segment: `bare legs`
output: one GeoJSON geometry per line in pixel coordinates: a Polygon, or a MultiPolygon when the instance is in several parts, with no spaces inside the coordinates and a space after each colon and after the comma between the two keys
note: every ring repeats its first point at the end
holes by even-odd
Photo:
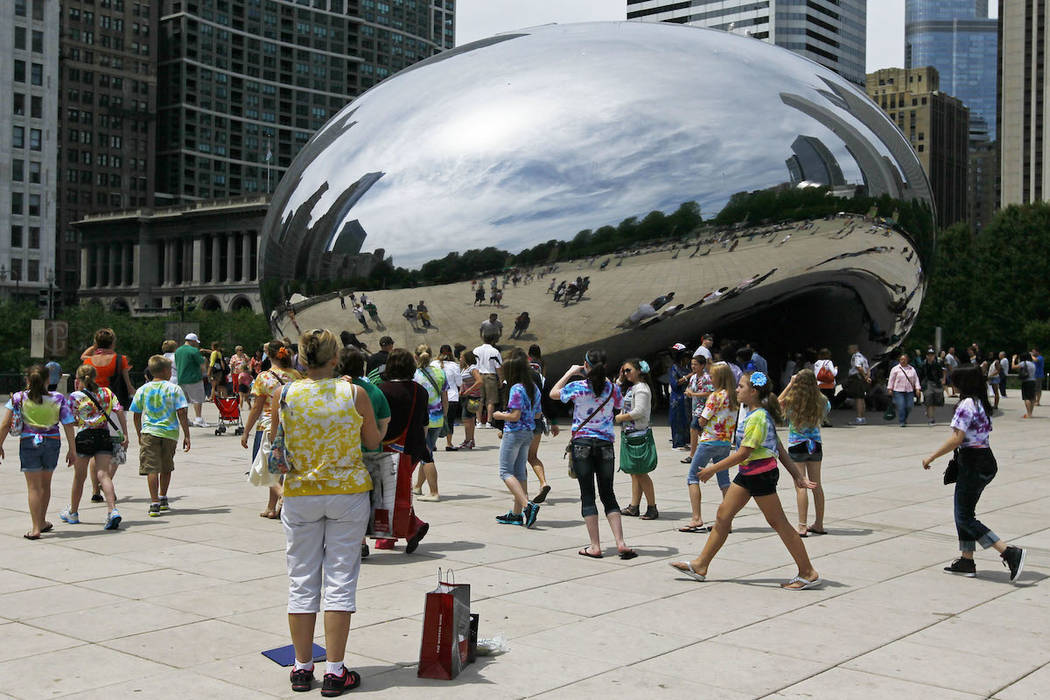
{"type": "MultiPolygon", "coordinates": [[[[324,622],[327,662],[338,662],[344,659],[349,632],[352,613],[347,611],[324,611],[324,622]]],[[[312,643],[317,613],[288,613],[288,619],[290,633],[295,651],[296,660],[302,663],[312,662],[312,643]]]]}
{"type": "MultiPolygon", "coordinates": [[[[589,515],[584,517],[586,527],[590,543],[587,551],[595,555],[602,553],[599,535],[598,515],[589,515]]],[[[623,533],[621,515],[617,510],[606,514],[606,516],[611,530],[617,545],[617,550],[621,552],[630,551],[624,540],[623,533]]]]}
{"type": "Polygon", "coordinates": [[[505,477],[504,482],[508,489],[514,497],[514,504],[511,510],[513,514],[517,515],[521,514],[528,501],[527,492],[527,483],[520,482],[515,476],[505,477]]]}
{"type": "Polygon", "coordinates": [[[471,444],[474,442],[476,419],[471,415],[465,415],[463,419],[463,426],[465,438],[463,445],[471,444]]]}
{"type": "Polygon", "coordinates": [[[166,497],[172,474],[171,472],[164,473],[148,473],[147,480],[151,502],[158,502],[159,498],[166,497]]]}
{"type": "MultiPolygon", "coordinates": [[[[92,457],[77,455],[74,465],[74,474],[72,482],[69,509],[69,513],[78,513],[79,509],[79,505],[82,498],[84,485],[88,475],[88,467],[92,457]]],[[[93,481],[98,481],[97,474],[93,481]]]]}
{"type": "Polygon", "coordinates": [[[817,484],[813,491],[815,518],[811,529],[807,527],[808,517],[808,495],[809,489],[800,488],[796,487],[796,493],[798,512],[798,534],[803,535],[810,529],[816,532],[822,533],[824,529],[823,520],[824,516],[825,498],[820,479],[821,462],[798,462],[799,466],[805,471],[809,480],[817,484]]]}
{"type": "MultiPolygon", "coordinates": [[[[637,509],[640,505],[642,496],[644,496],[649,507],[655,507],[655,502],[654,487],[651,478],[648,474],[631,474],[632,491],[631,506],[637,509]]],[[[699,512],[697,508],[694,512],[699,512]]]]}
{"type": "Polygon", "coordinates": [[[437,477],[438,475],[435,463],[431,462],[429,463],[423,463],[417,475],[415,487],[417,491],[421,489],[424,482],[426,482],[431,496],[439,496],[437,477]]]}
{"type": "Polygon", "coordinates": [[[109,512],[116,508],[115,487],[113,483],[113,479],[117,467],[112,464],[112,456],[108,454],[97,454],[95,457],[95,463],[93,473],[99,483],[101,491],[105,498],[109,512]]]}
{"type": "Polygon", "coordinates": [[[533,437],[528,453],[527,460],[539,480],[540,489],[547,485],[544,465],[538,455],[538,449],[542,437],[542,433],[536,433],[533,437]]]}
{"type": "Polygon", "coordinates": [[[31,537],[37,537],[51,524],[46,521],[45,517],[51,494],[51,482],[54,470],[43,470],[42,471],[24,472],[28,493],[28,504],[32,523],[30,531],[26,534],[31,537]]]}

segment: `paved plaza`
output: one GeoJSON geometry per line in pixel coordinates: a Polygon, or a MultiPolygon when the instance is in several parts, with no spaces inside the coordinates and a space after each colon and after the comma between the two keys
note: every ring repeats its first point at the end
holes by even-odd
{"type": "MultiPolygon", "coordinates": [[[[1020,399],[1012,393],[991,437],[1001,470],[980,503],[978,515],[1001,537],[1029,549],[1026,571],[1016,586],[992,549],[977,554],[978,579],[955,578],[940,570],[956,553],[950,488],[940,485],[946,458],[924,473],[919,462],[947,437],[947,408],[932,430],[918,411],[906,430],[872,416],[870,426],[830,428],[824,436],[828,535],[805,540],[826,585],[817,591],[788,592],[777,586],[795,573],[783,546],[752,504],[742,514],[704,584],[675,575],[666,562],[696,555],[707,536],[677,532],[689,517],[682,454],[669,448],[667,427],[656,429],[662,460],[654,475],[661,518],[652,522],[625,518],[627,540],[641,556],[621,562],[603,524],[604,560],[589,560],[576,554],[587,541],[579,512],[578,492],[560,457],[567,435],[545,441],[541,449],[554,488],[534,530],[496,524],[494,516],[506,511],[511,499],[496,476],[497,440],[493,430],[479,430],[477,450],[436,455],[443,502],[418,504],[419,514],[433,526],[417,553],[375,552],[364,562],[346,663],[364,676],[356,695],[429,698],[594,697],[611,693],[670,698],[1046,698],[1050,672],[1050,475],[1045,465],[1049,415],[1021,421],[1020,399]],[[434,588],[438,567],[455,569],[456,581],[470,583],[483,637],[504,636],[510,648],[502,657],[480,658],[453,682],[416,679],[424,595],[434,588]]],[[[80,526],[65,526],[57,516],[67,497],[72,471],[60,465],[48,514],[56,529],[38,542],[26,542],[26,494],[14,439],[7,439],[0,486],[0,697],[168,698],[311,697],[291,692],[287,672],[259,654],[286,643],[284,539],[279,522],[259,518],[266,494],[244,482],[248,459],[237,438],[196,427],[190,456],[177,455],[170,514],[148,519],[145,479],[138,476],[135,445],[116,482],[124,523],[120,532],[103,532],[104,504],[82,504],[80,526]]],[[[714,517],[719,490],[713,483],[704,487],[704,519],[714,517]]],[[[782,472],[780,494],[790,519],[795,520],[794,491],[782,472]]],[[[617,493],[626,505],[630,480],[617,474],[617,493]]],[[[852,416],[836,412],[837,425],[852,416]]]]}

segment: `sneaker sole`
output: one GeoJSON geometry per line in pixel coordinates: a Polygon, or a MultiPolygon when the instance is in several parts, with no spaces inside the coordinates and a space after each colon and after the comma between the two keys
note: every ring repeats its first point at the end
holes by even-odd
{"type": "Polygon", "coordinates": [[[114,530],[118,529],[122,519],[121,515],[117,515],[107,522],[104,527],[105,530],[114,530]]]}
{"type": "Polygon", "coordinates": [[[976,572],[961,572],[945,570],[944,573],[952,575],[961,576],[971,578],[976,578],[977,576],[976,572]]]}
{"type": "Polygon", "coordinates": [[[1026,549],[1021,549],[1021,554],[1020,559],[1017,570],[1015,574],[1011,576],[1011,582],[1016,582],[1020,576],[1023,571],[1027,553],[1026,549]]]}

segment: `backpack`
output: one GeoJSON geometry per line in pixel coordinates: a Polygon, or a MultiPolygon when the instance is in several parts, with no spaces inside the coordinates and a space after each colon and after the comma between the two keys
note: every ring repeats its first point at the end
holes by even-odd
{"type": "Polygon", "coordinates": [[[824,364],[817,372],[816,377],[818,383],[825,384],[833,384],[835,381],[835,376],[828,365],[824,364]]]}
{"type": "Polygon", "coordinates": [[[1028,361],[1022,361],[1019,365],[1018,374],[1019,380],[1024,381],[1030,379],[1031,374],[1028,368],[1028,361]]]}

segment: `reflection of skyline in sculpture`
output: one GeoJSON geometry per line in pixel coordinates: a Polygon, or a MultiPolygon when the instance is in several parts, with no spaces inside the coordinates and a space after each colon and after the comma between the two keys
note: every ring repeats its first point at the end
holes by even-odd
{"type": "MultiPolygon", "coordinates": [[[[684,202],[696,202],[708,222],[739,193],[768,193],[772,202],[785,182],[785,155],[799,179],[874,197],[929,203],[929,186],[911,146],[864,93],[835,74],[780,48],[717,31],[666,24],[593,23],[537,27],[466,46],[422,63],[379,84],[348,106],[311,139],[278,188],[266,223],[261,254],[263,284],[334,276],[319,255],[383,249],[398,266],[417,267],[453,252],[489,248],[514,253],[552,240],[571,241],[582,231],[597,232],[632,217],[641,223],[651,211],[668,215],[684,202]]],[[[695,275],[706,277],[708,266],[736,260],[737,239],[724,249],[699,253],[698,230],[671,232],[696,251],[673,259],[695,275]]],[[[737,280],[779,270],[770,280],[740,289],[710,308],[726,309],[806,268],[773,263],[737,276],[737,280]]],[[[664,318],[650,318],[637,333],[658,337],[655,329],[713,322],[705,308],[692,308],[688,306],[664,318]]],[[[614,327],[671,284],[635,299],[605,328],[575,328],[579,343],[609,337],[614,327]]],[[[836,275],[835,284],[872,295],[879,281],[863,281],[836,275]]],[[[650,246],[650,240],[612,237],[626,251],[650,246]]],[[[804,232],[783,232],[779,250],[793,249],[804,232]]],[[[778,212],[765,212],[739,225],[785,220],[778,212]]],[[[540,337],[547,320],[536,314],[530,331],[540,337]]],[[[551,315],[598,306],[591,303],[557,308],[551,315]]],[[[932,225],[903,234],[932,237],[932,225]]],[[[808,278],[818,285],[832,283],[824,272],[808,278]]],[[[915,247],[923,257],[932,249],[932,241],[915,247]]],[[[882,216],[893,216],[894,206],[881,203],[882,216]]],[[[438,319],[443,332],[454,327],[438,319]]],[[[597,287],[587,296],[602,298],[597,287]]]]}
{"type": "Polygon", "coordinates": [[[804,182],[828,186],[840,186],[846,183],[837,161],[828,148],[816,137],[802,135],[798,137],[792,145],[793,155],[786,160],[792,183],[797,185],[804,182]]]}

